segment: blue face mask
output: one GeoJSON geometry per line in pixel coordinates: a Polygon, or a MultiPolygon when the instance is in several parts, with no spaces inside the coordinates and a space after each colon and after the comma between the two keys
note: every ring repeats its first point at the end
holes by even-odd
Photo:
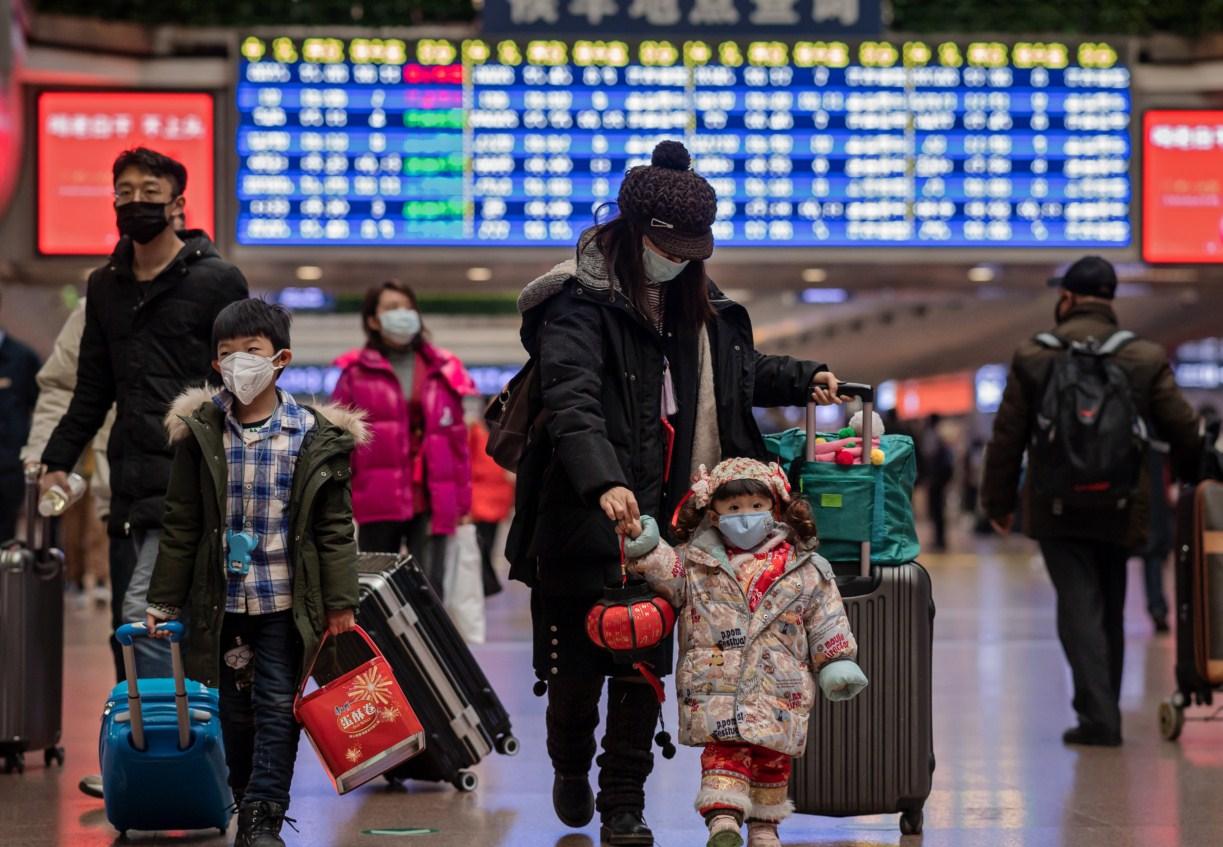
{"type": "Polygon", "coordinates": [[[381,333],[384,339],[396,345],[405,345],[411,343],[417,336],[421,330],[421,320],[418,312],[412,309],[398,308],[381,313],[378,317],[381,327],[381,333]]]}
{"type": "Polygon", "coordinates": [[[751,550],[763,542],[771,533],[776,525],[773,515],[768,512],[757,512],[719,516],[718,528],[724,539],[732,546],[741,550],[751,550]]]}

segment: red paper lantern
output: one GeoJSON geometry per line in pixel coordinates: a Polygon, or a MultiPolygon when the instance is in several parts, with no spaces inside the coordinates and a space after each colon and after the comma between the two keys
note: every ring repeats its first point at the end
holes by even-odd
{"type": "Polygon", "coordinates": [[[586,619],[586,630],[589,637],[596,645],[610,651],[625,662],[632,662],[636,656],[656,646],[670,634],[674,627],[676,617],[674,609],[667,601],[656,595],[643,583],[630,583],[618,588],[606,590],[604,597],[591,608],[586,619]]]}
{"type": "MultiPolygon", "coordinates": [[[[665,700],[664,686],[648,662],[650,652],[672,632],[676,621],[675,609],[664,599],[656,595],[645,581],[628,579],[623,538],[621,544],[621,586],[605,588],[604,595],[589,611],[586,618],[586,633],[594,644],[611,652],[615,662],[633,666],[652,688],[659,703],[665,700]]],[[[661,730],[654,738],[661,748],[663,757],[671,760],[677,752],[666,729],[660,713],[661,730]]]]}

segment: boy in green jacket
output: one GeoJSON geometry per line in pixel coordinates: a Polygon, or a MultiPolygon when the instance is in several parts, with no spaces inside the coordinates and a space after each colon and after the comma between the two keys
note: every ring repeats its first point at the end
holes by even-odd
{"type": "Polygon", "coordinates": [[[220,689],[221,717],[231,787],[239,805],[239,828],[234,847],[277,847],[286,811],[300,732],[292,710],[296,689],[324,631],[336,635],[353,629],[358,596],[350,486],[350,455],[369,436],[360,414],[338,406],[303,407],[275,386],[277,373],[291,361],[288,311],[253,298],[231,304],[219,313],[213,328],[214,367],[223,376],[224,390],[192,389],[177,398],[165,422],[176,453],[167,495],[159,555],[148,595],[148,628],[188,610],[187,676],[220,689]]]}

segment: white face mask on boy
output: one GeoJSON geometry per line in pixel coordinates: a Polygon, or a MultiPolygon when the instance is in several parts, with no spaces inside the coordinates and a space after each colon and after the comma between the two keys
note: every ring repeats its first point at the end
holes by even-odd
{"type": "Polygon", "coordinates": [[[235,352],[226,356],[220,363],[221,374],[224,386],[244,405],[251,403],[257,397],[273,382],[278,367],[274,363],[280,352],[270,357],[244,352],[235,352]]]}

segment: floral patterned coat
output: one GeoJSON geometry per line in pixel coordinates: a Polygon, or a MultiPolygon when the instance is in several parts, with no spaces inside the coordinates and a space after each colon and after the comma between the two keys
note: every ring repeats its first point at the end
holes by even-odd
{"type": "MultiPolygon", "coordinates": [[[[794,548],[782,576],[770,585],[753,613],[718,531],[706,521],[688,544],[676,550],[662,541],[648,556],[630,563],[630,569],[639,574],[677,609],[681,657],[677,673],[680,742],[693,747],[712,742],[748,743],[793,756],[800,756],[806,747],[808,718],[816,695],[813,675],[831,661],[856,659],[857,648],[829,562],[809,548],[794,548]]],[[[788,530],[781,525],[761,549],[770,550],[785,542],[788,530]]]]}

